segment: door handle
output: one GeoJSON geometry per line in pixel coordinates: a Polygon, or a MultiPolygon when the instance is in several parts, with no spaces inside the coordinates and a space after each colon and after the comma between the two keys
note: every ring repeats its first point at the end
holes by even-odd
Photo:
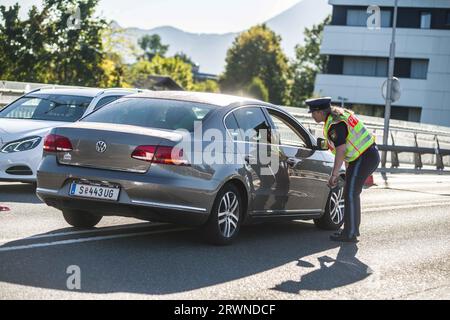
{"type": "Polygon", "coordinates": [[[252,161],[253,163],[256,158],[254,156],[248,155],[244,157],[245,162],[248,164],[250,164],[252,161]]]}
{"type": "Polygon", "coordinates": [[[289,166],[294,167],[297,163],[301,162],[301,160],[293,158],[288,158],[286,161],[289,166]]]}

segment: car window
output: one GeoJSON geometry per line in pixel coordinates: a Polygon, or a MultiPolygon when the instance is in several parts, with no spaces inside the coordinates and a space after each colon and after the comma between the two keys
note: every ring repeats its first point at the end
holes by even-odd
{"type": "Polygon", "coordinates": [[[235,140],[240,139],[238,140],[242,139],[242,138],[239,131],[239,126],[235,117],[233,113],[230,113],[225,119],[225,125],[228,131],[235,140]]]}
{"type": "Polygon", "coordinates": [[[194,128],[196,122],[200,122],[215,108],[212,105],[172,100],[141,98],[122,98],[109,104],[82,119],[82,121],[110,123],[141,126],[143,127],[172,130],[183,129],[193,132],[194,128]]]}
{"type": "Polygon", "coordinates": [[[109,96],[101,98],[97,103],[94,109],[95,110],[97,110],[110,103],[122,97],[123,96],[119,96],[115,95],[117,96],[109,96]]]}
{"type": "Polygon", "coordinates": [[[268,112],[275,127],[275,132],[273,133],[278,135],[280,145],[298,147],[308,147],[305,138],[295,129],[294,124],[287,120],[282,114],[268,108],[268,112]]]}
{"type": "Polygon", "coordinates": [[[23,97],[14,102],[1,111],[0,112],[0,118],[26,119],[39,120],[53,121],[74,122],[81,118],[92,100],[92,97],[88,97],[67,95],[53,95],[43,94],[41,95],[36,95],[23,97]]]}
{"type": "Polygon", "coordinates": [[[246,141],[265,143],[270,143],[271,136],[269,123],[266,118],[261,108],[257,107],[244,107],[233,112],[234,115],[241,131],[244,135],[246,141]]]}

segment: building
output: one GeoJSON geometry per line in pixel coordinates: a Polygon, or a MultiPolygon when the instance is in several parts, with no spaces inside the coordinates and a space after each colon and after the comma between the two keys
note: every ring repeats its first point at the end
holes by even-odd
{"type": "MultiPolygon", "coordinates": [[[[394,0],[329,0],[329,4],[333,6],[332,22],[325,27],[321,53],[329,56],[329,63],[324,73],[317,76],[315,86],[315,93],[319,95],[331,96],[334,102],[340,104],[345,100],[345,105],[352,108],[357,112],[365,115],[384,117],[384,101],[381,88],[388,75],[388,61],[393,22],[394,0]],[[381,29],[368,28],[368,19],[371,13],[367,13],[368,5],[378,5],[381,10],[381,29]]],[[[396,59],[394,75],[400,79],[403,96],[392,106],[392,119],[411,121],[450,126],[450,0],[399,0],[396,45],[396,59]]]]}

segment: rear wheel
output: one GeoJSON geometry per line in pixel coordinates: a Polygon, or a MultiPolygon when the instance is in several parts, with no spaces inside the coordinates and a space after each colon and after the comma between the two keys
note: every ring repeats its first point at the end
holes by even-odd
{"type": "Polygon", "coordinates": [[[314,220],[315,225],[320,229],[329,230],[336,230],[340,229],[344,222],[344,215],[345,205],[344,194],[344,186],[339,186],[331,190],[328,200],[324,215],[320,218],[314,220]]]}
{"type": "Polygon", "coordinates": [[[240,229],[242,217],[242,208],[244,207],[242,201],[242,196],[237,188],[233,184],[228,184],[219,192],[214,203],[210,217],[207,223],[204,227],[204,235],[206,236],[206,240],[211,243],[217,245],[230,245],[237,236],[240,229]]]}
{"type": "Polygon", "coordinates": [[[103,216],[99,215],[95,215],[91,213],[85,211],[77,210],[73,210],[65,209],[67,210],[63,210],[63,215],[66,222],[72,226],[78,228],[91,228],[95,226],[99,223],[103,216]]]}

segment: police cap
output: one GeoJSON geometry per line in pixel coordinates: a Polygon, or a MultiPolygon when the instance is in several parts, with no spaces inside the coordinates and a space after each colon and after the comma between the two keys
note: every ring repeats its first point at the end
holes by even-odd
{"type": "Polygon", "coordinates": [[[318,98],[306,100],[306,102],[305,102],[309,107],[309,113],[311,113],[315,111],[325,110],[331,107],[331,97],[325,97],[321,98],[318,98]]]}

